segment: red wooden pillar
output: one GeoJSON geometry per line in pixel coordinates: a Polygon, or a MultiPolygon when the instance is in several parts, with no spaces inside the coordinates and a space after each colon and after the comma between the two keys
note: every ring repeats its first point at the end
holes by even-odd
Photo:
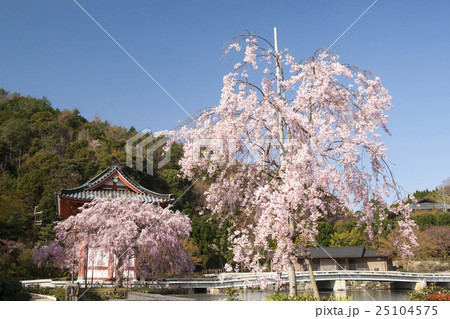
{"type": "Polygon", "coordinates": [[[108,279],[109,281],[113,281],[114,279],[114,256],[112,252],[109,252],[108,261],[108,279]]]}
{"type": "Polygon", "coordinates": [[[79,270],[78,275],[78,280],[85,280],[85,279],[87,275],[86,271],[87,269],[87,247],[85,244],[81,250],[81,254],[80,255],[84,257],[81,257],[79,270]]]}

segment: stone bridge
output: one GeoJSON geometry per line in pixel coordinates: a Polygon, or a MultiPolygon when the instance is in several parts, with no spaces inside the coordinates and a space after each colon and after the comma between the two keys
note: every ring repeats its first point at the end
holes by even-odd
{"type": "MultiPolygon", "coordinates": [[[[427,284],[432,282],[442,286],[450,287],[450,273],[414,273],[390,271],[369,271],[347,270],[342,270],[338,271],[314,271],[316,281],[320,289],[328,289],[336,291],[345,290],[346,285],[346,281],[368,281],[391,282],[396,289],[414,289],[419,290],[425,287],[427,284]]],[[[164,286],[170,288],[224,288],[233,286],[236,287],[249,287],[256,284],[260,281],[266,279],[269,284],[276,284],[274,278],[277,273],[226,273],[220,278],[216,275],[205,278],[181,279],[171,278],[163,281],[164,286]]],[[[310,280],[308,272],[296,272],[296,276],[297,282],[309,282],[310,280]]],[[[283,282],[288,283],[287,274],[283,274],[281,278],[283,282]]]]}
{"type": "MultiPolygon", "coordinates": [[[[315,271],[314,273],[319,289],[328,289],[336,291],[345,290],[346,285],[346,281],[368,281],[391,282],[396,289],[414,289],[419,290],[424,288],[429,283],[435,283],[438,285],[448,287],[450,286],[450,273],[419,273],[388,271],[380,271],[338,270],[334,271],[315,271]]],[[[144,287],[155,286],[174,289],[217,289],[231,287],[249,287],[257,285],[262,280],[266,280],[270,284],[275,284],[274,278],[276,273],[265,272],[261,273],[227,273],[220,276],[216,275],[207,275],[203,278],[168,278],[162,281],[157,282],[143,282],[135,281],[131,282],[131,286],[136,287],[142,286],[144,287]]],[[[22,281],[22,285],[37,285],[54,287],[66,285],[69,282],[63,281],[41,280],[30,280],[28,281],[22,281]]],[[[297,282],[309,282],[310,280],[308,272],[296,272],[297,282]]],[[[105,287],[112,286],[114,282],[100,281],[95,281],[92,286],[101,287],[105,287]]],[[[288,281],[287,274],[283,273],[280,279],[287,284],[288,281]]],[[[92,283],[88,281],[88,287],[92,283]]],[[[83,285],[84,281],[79,283],[83,285]]]]}

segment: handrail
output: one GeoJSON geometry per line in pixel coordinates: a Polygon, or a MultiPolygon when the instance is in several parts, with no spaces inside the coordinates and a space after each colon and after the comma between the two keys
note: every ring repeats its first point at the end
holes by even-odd
{"type": "MultiPolygon", "coordinates": [[[[327,279],[327,277],[341,276],[339,277],[348,276],[351,280],[353,276],[357,280],[361,280],[360,277],[371,278],[371,280],[390,281],[395,281],[395,276],[402,281],[416,281],[419,279],[424,279],[430,281],[434,279],[446,282],[450,282],[450,273],[411,273],[391,271],[361,271],[357,270],[341,271],[336,270],[332,271],[314,271],[316,279],[329,280],[334,280],[336,279],[327,279]],[[382,277],[389,277],[383,279],[382,277]]],[[[225,273],[222,279],[219,276],[203,278],[168,278],[160,283],[166,285],[187,284],[228,285],[231,283],[249,283],[254,282],[261,278],[266,278],[270,281],[274,281],[273,277],[277,275],[275,272],[267,272],[263,273],[225,273]]],[[[42,279],[40,280],[26,280],[22,281],[23,286],[34,285],[47,285],[55,286],[64,285],[70,281],[53,281],[49,279],[42,279]]],[[[309,277],[308,272],[296,272],[296,277],[309,277]]],[[[282,281],[287,281],[287,273],[281,273],[282,281]]],[[[143,282],[131,283],[138,285],[143,282]]],[[[104,281],[100,284],[106,284],[104,281]]],[[[96,285],[100,283],[96,282],[96,285]]]]}

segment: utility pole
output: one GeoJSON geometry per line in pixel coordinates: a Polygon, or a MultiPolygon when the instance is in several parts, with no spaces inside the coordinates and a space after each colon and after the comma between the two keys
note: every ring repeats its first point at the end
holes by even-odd
{"type": "MultiPolygon", "coordinates": [[[[277,92],[278,98],[286,100],[286,90],[282,91],[281,82],[279,81],[283,80],[281,72],[281,66],[279,54],[277,28],[274,26],[274,45],[276,61],[277,92]]],[[[280,152],[280,178],[283,175],[284,163],[286,157],[285,148],[285,124],[281,112],[278,115],[279,134],[280,152]]],[[[295,270],[295,268],[292,262],[288,265],[287,273],[288,271],[289,285],[289,296],[297,296],[297,284],[295,270]]],[[[315,298],[320,301],[320,298],[311,263],[308,254],[304,259],[307,266],[315,298]]],[[[295,241],[296,234],[295,227],[296,222],[292,215],[294,211],[291,211],[291,215],[288,221],[288,225],[292,236],[292,240],[295,241]]],[[[289,130],[287,129],[288,140],[290,137],[289,130]]]]}
{"type": "MultiPolygon", "coordinates": [[[[286,157],[284,145],[285,141],[284,136],[284,121],[280,110],[278,114],[279,137],[280,151],[280,163],[279,176],[283,177],[284,173],[285,161],[286,157]]],[[[281,69],[279,53],[278,46],[278,42],[277,29],[275,26],[274,31],[274,44],[276,63],[277,90],[277,94],[280,99],[286,98],[282,95],[281,84],[282,77],[281,74],[281,69]]],[[[287,267],[288,276],[289,282],[289,296],[297,296],[297,284],[295,270],[295,266],[291,260],[287,267]]],[[[295,241],[295,221],[291,215],[288,221],[288,223],[292,240],[295,241]]]]}
{"type": "Polygon", "coordinates": [[[37,224],[41,225],[42,222],[41,221],[37,221],[37,215],[39,215],[43,213],[43,211],[36,212],[38,211],[37,210],[38,206],[35,206],[33,214],[34,215],[33,226],[33,234],[32,239],[33,249],[35,245],[36,227],[37,224]]]}

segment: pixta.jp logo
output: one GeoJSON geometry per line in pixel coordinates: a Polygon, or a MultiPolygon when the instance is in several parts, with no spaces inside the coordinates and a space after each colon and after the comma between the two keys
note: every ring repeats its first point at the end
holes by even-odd
{"type": "Polygon", "coordinates": [[[136,162],[136,169],[144,173],[144,153],[146,156],[146,171],[149,175],[153,175],[154,171],[154,154],[156,150],[161,149],[164,153],[164,158],[157,163],[157,168],[159,169],[169,162],[171,158],[170,149],[166,151],[162,148],[170,138],[166,137],[161,137],[157,138],[152,135],[150,129],[144,129],[126,141],[126,165],[133,168],[133,155],[135,152],[136,162]]]}

